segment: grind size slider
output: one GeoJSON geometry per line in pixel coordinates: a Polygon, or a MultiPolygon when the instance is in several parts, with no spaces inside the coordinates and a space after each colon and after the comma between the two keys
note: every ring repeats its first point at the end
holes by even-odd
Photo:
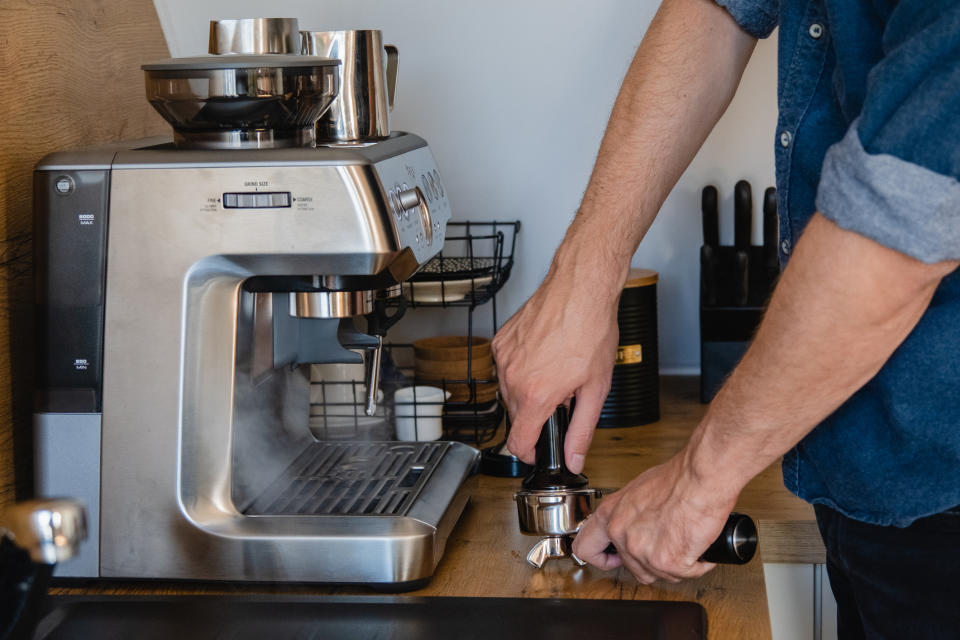
{"type": "MultiPolygon", "coordinates": [[[[566,467],[563,456],[564,442],[572,410],[560,405],[543,427],[536,446],[536,462],[534,471],[523,480],[522,487],[514,496],[517,505],[520,530],[523,534],[542,537],[526,555],[527,562],[538,569],[549,559],[569,557],[580,566],[586,564],[572,553],[571,546],[573,538],[586,518],[594,511],[603,493],[598,489],[588,487],[588,478],[582,474],[571,473],[566,467]]],[[[701,557],[703,561],[726,564],[744,564],[754,557],[757,545],[757,529],[751,518],[745,514],[731,513],[720,535],[701,557]]],[[[612,544],[607,547],[606,553],[617,553],[612,544]]]]}

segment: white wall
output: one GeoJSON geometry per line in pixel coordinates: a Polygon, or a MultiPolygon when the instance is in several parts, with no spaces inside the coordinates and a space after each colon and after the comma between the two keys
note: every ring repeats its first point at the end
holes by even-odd
{"type": "MultiPolygon", "coordinates": [[[[429,140],[451,194],[456,220],[520,219],[523,223],[514,274],[500,296],[500,321],[517,309],[539,284],[583,193],[619,83],[659,3],[630,0],[407,0],[275,0],[268,5],[254,0],[154,0],[173,56],[205,54],[209,19],[270,15],[299,17],[301,29],[379,28],[400,50],[397,106],[392,115],[392,128],[416,132],[429,140]]],[[[695,371],[699,368],[697,304],[700,188],[709,182],[719,186],[724,216],[721,232],[724,243],[732,240],[732,189],[737,179],[746,178],[754,185],[755,236],[759,242],[759,205],[763,188],[773,184],[773,139],[776,116],[775,41],[761,42],[748,68],[738,97],[666,202],[660,216],[634,257],[633,264],[659,270],[661,369],[695,371]]],[[[462,315],[418,314],[400,323],[397,330],[416,334],[466,330],[462,315]]],[[[488,312],[478,314],[480,331],[490,333],[488,312]]]]}

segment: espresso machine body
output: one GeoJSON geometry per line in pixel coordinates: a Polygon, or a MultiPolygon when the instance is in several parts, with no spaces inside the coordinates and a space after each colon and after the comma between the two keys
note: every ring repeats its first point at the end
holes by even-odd
{"type": "Polygon", "coordinates": [[[60,576],[318,582],[413,585],[430,577],[468,497],[467,485],[477,453],[458,443],[321,443],[309,431],[309,363],[360,357],[344,349],[342,320],[298,317],[292,302],[301,281],[307,291],[333,286],[386,290],[407,278],[442,248],[451,206],[441,190],[429,188],[440,176],[426,142],[412,134],[396,134],[381,142],[353,147],[301,147],[255,150],[184,150],[159,140],[48,155],[37,167],[35,182],[39,331],[38,391],[35,429],[38,494],[75,496],[87,502],[91,535],[76,558],[57,566],[60,576]]]}

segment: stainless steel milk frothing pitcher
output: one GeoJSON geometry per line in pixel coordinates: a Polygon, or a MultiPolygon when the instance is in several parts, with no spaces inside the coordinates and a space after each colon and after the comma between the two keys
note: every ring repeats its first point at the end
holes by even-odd
{"type": "Polygon", "coordinates": [[[301,54],[341,60],[340,73],[340,93],[329,110],[317,123],[317,142],[359,142],[384,138],[390,135],[389,111],[393,108],[396,88],[398,49],[392,45],[383,45],[381,30],[345,30],[341,31],[301,31],[301,54]]]}

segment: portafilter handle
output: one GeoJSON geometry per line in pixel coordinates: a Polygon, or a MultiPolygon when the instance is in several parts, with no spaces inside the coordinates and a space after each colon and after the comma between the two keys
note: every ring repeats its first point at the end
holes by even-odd
{"type": "MultiPolygon", "coordinates": [[[[754,557],[758,543],[757,529],[755,523],[748,515],[732,512],[729,516],[719,536],[710,546],[698,560],[719,564],[730,564],[739,565],[746,564],[754,557]]],[[[614,555],[618,553],[616,547],[611,543],[605,548],[604,553],[614,555]]]]}
{"type": "Polygon", "coordinates": [[[756,551],[758,543],[758,535],[757,528],[754,522],[748,515],[739,513],[733,511],[728,518],[721,533],[701,557],[701,561],[723,564],[745,564],[752,559],[756,551]]]}

